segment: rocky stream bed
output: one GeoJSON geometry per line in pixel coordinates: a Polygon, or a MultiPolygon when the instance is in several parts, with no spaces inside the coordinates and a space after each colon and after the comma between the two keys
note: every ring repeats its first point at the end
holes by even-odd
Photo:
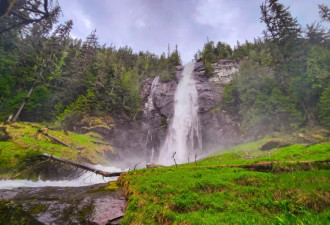
{"type": "Polygon", "coordinates": [[[1,203],[0,210],[2,217],[2,221],[17,221],[19,225],[21,221],[29,221],[25,224],[94,224],[102,225],[109,224],[119,224],[120,220],[124,214],[126,206],[126,200],[124,196],[123,191],[116,186],[116,182],[109,182],[111,183],[98,184],[80,187],[20,187],[8,189],[0,189],[0,201],[1,203]]]}

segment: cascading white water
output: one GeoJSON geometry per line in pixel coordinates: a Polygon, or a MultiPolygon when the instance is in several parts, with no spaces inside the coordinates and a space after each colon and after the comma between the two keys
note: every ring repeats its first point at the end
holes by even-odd
{"type": "Polygon", "coordinates": [[[145,112],[147,115],[148,117],[148,115],[154,108],[153,98],[156,87],[159,81],[159,76],[158,76],[156,77],[155,77],[152,83],[150,88],[150,92],[148,97],[148,101],[146,102],[145,109],[146,109],[145,112]]]}
{"type": "Polygon", "coordinates": [[[194,78],[193,80],[192,74],[194,67],[194,63],[188,63],[184,68],[182,77],[177,87],[174,98],[174,114],[170,125],[168,131],[166,139],[161,149],[158,162],[167,165],[174,164],[173,158],[171,158],[174,152],[176,153],[174,157],[177,163],[188,163],[188,157],[192,158],[192,153],[195,151],[202,151],[202,145],[200,128],[198,114],[198,97],[194,78]]]}
{"type": "MultiPolygon", "coordinates": [[[[11,189],[19,187],[50,187],[48,186],[57,187],[74,187],[87,186],[101,183],[105,183],[111,181],[117,180],[117,177],[104,177],[100,175],[96,174],[92,172],[87,172],[74,179],[70,179],[58,180],[57,181],[53,180],[45,180],[47,181],[39,180],[35,181],[29,180],[0,180],[0,190],[3,189],[11,189]]],[[[127,171],[128,169],[123,170],[118,168],[112,167],[107,167],[100,165],[94,165],[96,166],[92,166],[96,169],[101,170],[109,172],[118,172],[127,171]]]]}
{"type": "MultiPolygon", "coordinates": [[[[148,101],[146,103],[145,107],[145,111],[144,111],[147,118],[150,118],[151,116],[152,111],[155,109],[153,99],[156,88],[159,81],[159,76],[155,77],[152,83],[150,88],[150,92],[148,97],[148,101]]],[[[149,123],[147,123],[147,127],[148,131],[147,130],[147,135],[145,143],[145,153],[146,159],[147,161],[151,160],[152,162],[154,155],[154,149],[155,148],[151,147],[151,156],[147,154],[150,147],[152,144],[153,139],[152,138],[152,134],[151,127],[149,123]]]]}

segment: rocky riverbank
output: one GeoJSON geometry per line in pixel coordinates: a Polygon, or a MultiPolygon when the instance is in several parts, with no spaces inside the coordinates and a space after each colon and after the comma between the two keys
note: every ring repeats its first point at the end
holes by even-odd
{"type": "Polygon", "coordinates": [[[96,224],[100,225],[111,224],[118,224],[124,213],[126,206],[126,200],[121,189],[118,189],[116,182],[111,182],[107,184],[99,184],[90,186],[78,187],[22,187],[10,189],[0,189],[0,224],[5,224],[10,221],[10,224],[20,224],[20,221],[29,221],[29,224],[96,224]]]}

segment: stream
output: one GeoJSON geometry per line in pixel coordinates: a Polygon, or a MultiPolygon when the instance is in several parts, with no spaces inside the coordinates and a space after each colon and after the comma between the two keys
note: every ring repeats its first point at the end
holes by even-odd
{"type": "MultiPolygon", "coordinates": [[[[19,187],[46,187],[50,186],[57,187],[76,187],[87,186],[96,184],[105,183],[112,181],[116,181],[117,177],[104,177],[91,172],[86,172],[76,178],[70,179],[69,178],[71,177],[67,177],[62,180],[44,180],[38,179],[37,181],[27,180],[0,180],[0,189],[11,189],[19,187]]],[[[107,172],[119,172],[124,170],[118,168],[112,167],[105,167],[101,165],[97,165],[93,168],[98,169],[107,172]]]]}
{"type": "MultiPolygon", "coordinates": [[[[109,224],[118,224],[125,211],[126,205],[126,201],[123,191],[114,184],[109,182],[117,180],[117,177],[104,177],[90,172],[86,172],[74,178],[66,177],[61,180],[38,180],[34,181],[30,180],[0,180],[0,202],[12,207],[7,209],[8,218],[13,217],[19,221],[20,217],[25,218],[28,214],[32,219],[31,224],[98,224],[102,225],[109,224]],[[12,215],[13,211],[17,211],[18,208],[23,208],[19,215],[15,214],[12,215]]],[[[98,165],[94,168],[109,172],[118,172],[123,170],[113,167],[106,167],[98,165]]]]}

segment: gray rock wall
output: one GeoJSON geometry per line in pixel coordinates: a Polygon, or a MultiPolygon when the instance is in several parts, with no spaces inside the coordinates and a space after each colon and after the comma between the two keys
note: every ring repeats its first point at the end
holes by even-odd
{"type": "Polygon", "coordinates": [[[238,73],[239,65],[236,61],[230,60],[219,60],[218,62],[212,65],[214,71],[209,77],[205,76],[205,72],[203,63],[196,63],[195,69],[193,74],[196,81],[196,86],[198,93],[199,110],[201,125],[203,144],[203,150],[210,151],[217,150],[237,144],[241,142],[241,137],[239,131],[239,124],[236,118],[223,111],[218,107],[222,99],[222,95],[225,85],[228,85],[232,80],[237,71],[238,73]]]}
{"type": "Polygon", "coordinates": [[[213,83],[223,85],[230,84],[233,79],[233,75],[239,71],[239,63],[235,60],[230,60],[222,59],[217,62],[212,64],[213,72],[211,78],[209,79],[210,83],[213,83]]]}

